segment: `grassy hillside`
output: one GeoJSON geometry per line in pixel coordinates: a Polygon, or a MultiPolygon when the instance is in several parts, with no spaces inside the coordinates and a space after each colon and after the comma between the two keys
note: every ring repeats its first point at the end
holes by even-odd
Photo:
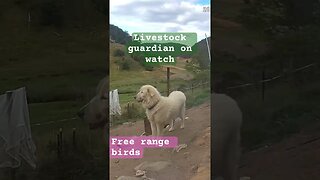
{"type": "MultiPolygon", "coordinates": [[[[137,62],[130,57],[126,55],[122,57],[114,57],[114,51],[118,49],[125,51],[125,46],[118,44],[112,43],[110,47],[110,89],[118,89],[120,94],[121,94],[120,99],[121,103],[125,103],[133,100],[133,97],[142,85],[147,84],[151,84],[158,87],[163,94],[166,94],[166,68],[156,67],[153,71],[148,71],[137,62]],[[130,70],[123,70],[119,64],[122,61],[128,61],[130,65],[130,70]]],[[[175,79],[173,78],[171,82],[172,84],[172,89],[177,89],[181,84],[186,83],[181,79],[175,79]]],[[[186,71],[182,73],[191,73],[186,71]]]]}
{"type": "MultiPolygon", "coordinates": [[[[110,43],[110,86],[111,90],[118,89],[120,102],[122,109],[123,115],[116,120],[116,123],[120,123],[129,119],[134,119],[144,117],[144,111],[139,103],[136,102],[133,97],[135,96],[141,86],[146,84],[150,84],[157,87],[161,94],[165,96],[167,95],[167,76],[166,67],[156,67],[151,71],[147,70],[136,61],[126,54],[122,56],[117,56],[115,52],[120,50],[124,52],[126,51],[125,46],[117,43],[110,43]],[[124,62],[128,64],[128,68],[123,69],[122,66],[124,62]],[[130,108],[134,108],[134,110],[128,110],[128,103],[130,104],[130,108]],[[130,111],[130,115],[128,115],[128,111],[130,111]]],[[[183,91],[187,94],[187,105],[188,107],[200,104],[209,99],[209,84],[202,89],[198,87],[193,91],[184,89],[186,88],[190,88],[192,84],[201,83],[201,80],[208,79],[208,73],[203,75],[205,76],[197,79],[193,72],[185,69],[187,66],[187,59],[177,58],[177,62],[176,67],[172,67],[170,71],[171,72],[170,81],[170,91],[179,89],[183,91]]]]}
{"type": "MultiPolygon", "coordinates": [[[[67,179],[71,176],[78,179],[102,179],[106,177],[105,170],[107,162],[103,159],[95,161],[94,157],[105,157],[105,144],[101,144],[103,135],[98,131],[89,131],[87,124],[76,118],[77,111],[95,95],[95,90],[98,83],[106,75],[108,66],[107,62],[106,43],[108,39],[102,21],[103,15],[90,5],[82,8],[80,4],[73,6],[71,2],[65,3],[61,17],[65,20],[61,27],[57,27],[53,24],[43,25],[40,20],[41,14],[39,9],[43,6],[34,6],[34,3],[42,3],[42,1],[4,1],[0,3],[1,36],[0,41],[0,95],[10,90],[25,86],[27,90],[27,95],[29,106],[32,136],[37,148],[37,160],[38,168],[32,171],[25,163],[16,171],[16,179],[67,179]],[[64,153],[62,158],[57,158],[57,133],[61,127],[63,129],[64,153]],[[72,128],[76,128],[77,150],[72,150],[72,128]],[[28,4],[31,8],[32,22],[28,28],[26,20],[28,4]],[[83,12],[87,12],[87,19],[80,18],[85,14],[80,14],[81,7],[83,12]],[[96,165],[100,167],[92,169],[96,165]]],[[[9,172],[5,173],[6,169],[0,169],[0,180],[10,176],[9,172]]]]}
{"type": "MultiPolygon", "coordinates": [[[[102,51],[105,47],[104,43],[96,37],[88,37],[88,34],[84,32],[66,32],[61,33],[63,37],[56,37],[52,32],[41,32],[21,34],[15,37],[16,39],[7,37],[0,40],[0,44],[6,44],[1,57],[0,77],[1,83],[0,92],[3,93],[7,90],[14,89],[26,85],[29,103],[48,103],[58,101],[73,101],[80,104],[88,100],[94,93],[95,87],[101,78],[105,76],[107,67],[106,60],[106,52],[102,51]]],[[[32,118],[33,120],[38,122],[40,120],[32,118]]],[[[74,116],[74,112],[68,116],[74,116]]],[[[31,112],[31,115],[35,114],[31,112]]]]}
{"type": "Polygon", "coordinates": [[[225,93],[236,99],[243,112],[242,139],[242,145],[244,149],[249,150],[265,145],[267,143],[273,143],[298,132],[305,127],[312,126],[319,121],[319,106],[315,104],[319,103],[319,59],[319,35],[320,27],[315,23],[308,26],[302,26],[298,28],[293,25],[289,25],[284,27],[278,24],[278,13],[273,14],[274,10],[279,11],[268,5],[255,7],[257,4],[246,5],[240,1],[229,0],[225,1],[218,0],[215,4],[216,19],[217,23],[213,30],[215,34],[214,52],[213,59],[213,86],[216,92],[225,93]],[[272,79],[264,84],[265,89],[262,91],[263,87],[261,81],[264,73],[264,79],[272,79]],[[300,68],[313,63],[316,64],[305,69],[300,68]],[[245,86],[234,88],[229,88],[238,85],[243,85],[245,86]],[[261,98],[264,91],[264,99],[261,98]]]}
{"type": "MultiPolygon", "coordinates": [[[[68,177],[70,173],[79,179],[83,178],[94,179],[104,177],[105,159],[105,144],[101,144],[103,135],[101,131],[90,131],[86,123],[79,120],[76,116],[77,111],[95,94],[95,89],[98,83],[106,74],[109,62],[110,68],[110,81],[111,89],[119,89],[121,102],[124,106],[128,102],[133,102],[133,96],[142,84],[151,84],[157,86],[164,93],[166,89],[166,71],[159,68],[152,71],[147,71],[138,63],[126,56],[124,57],[131,61],[129,70],[119,70],[116,61],[121,61],[123,57],[115,57],[113,53],[115,49],[124,49],[124,45],[112,44],[110,61],[108,62],[106,56],[106,37],[105,32],[93,32],[85,29],[81,30],[68,29],[60,30],[58,36],[53,29],[47,28],[39,30],[22,33],[10,32],[12,36],[8,36],[0,39],[0,43],[4,45],[1,49],[0,70],[0,93],[24,86],[26,87],[30,112],[32,135],[37,148],[37,156],[40,168],[31,172],[26,165],[17,172],[18,177],[26,176],[35,179],[43,179],[49,175],[55,178],[61,178],[68,177]],[[62,159],[57,158],[56,145],[56,135],[60,128],[63,128],[66,153],[62,159]],[[72,128],[76,128],[77,146],[77,151],[72,150],[72,128]],[[100,164],[96,169],[92,169],[93,164],[100,164]],[[74,173],[81,170],[85,175],[74,173]],[[51,172],[60,172],[55,174],[51,172]]],[[[191,75],[185,70],[173,70],[171,87],[175,89],[189,82],[176,75],[191,75]]],[[[205,92],[196,90],[188,97],[198,104],[208,99],[209,91],[207,87],[205,92]]],[[[178,63],[179,68],[185,67],[185,60],[178,63]]],[[[125,116],[122,121],[128,121],[125,116]]],[[[196,103],[189,103],[191,107],[196,103]]]]}

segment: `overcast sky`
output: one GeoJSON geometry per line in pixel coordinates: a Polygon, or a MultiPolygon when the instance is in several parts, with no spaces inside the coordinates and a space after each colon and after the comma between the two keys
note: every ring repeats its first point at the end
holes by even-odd
{"type": "Polygon", "coordinates": [[[110,0],[110,23],[115,25],[126,31],[128,31],[130,35],[134,32],[196,32],[198,36],[197,42],[205,38],[205,33],[210,36],[210,12],[203,12],[203,6],[210,6],[210,0],[110,0]]]}

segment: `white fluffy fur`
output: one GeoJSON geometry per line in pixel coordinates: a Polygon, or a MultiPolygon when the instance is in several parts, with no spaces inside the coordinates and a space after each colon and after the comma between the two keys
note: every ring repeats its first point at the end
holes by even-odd
{"type": "Polygon", "coordinates": [[[151,124],[152,136],[161,136],[164,130],[164,126],[168,123],[170,123],[170,127],[169,131],[174,131],[174,122],[176,118],[181,118],[181,128],[184,128],[185,113],[185,109],[186,97],[184,93],[180,91],[174,91],[167,97],[162,96],[156,88],[150,85],[143,85],[138,93],[135,97],[137,101],[142,103],[142,106],[146,109],[146,113],[147,117],[151,124]]]}
{"type": "Polygon", "coordinates": [[[212,115],[213,119],[212,124],[212,138],[213,146],[212,144],[213,167],[213,179],[217,180],[219,179],[230,180],[234,180],[238,179],[238,168],[240,153],[240,132],[242,120],[242,113],[239,107],[236,102],[231,98],[226,95],[222,94],[216,94],[212,94],[212,99],[211,103],[213,108],[212,115]]]}

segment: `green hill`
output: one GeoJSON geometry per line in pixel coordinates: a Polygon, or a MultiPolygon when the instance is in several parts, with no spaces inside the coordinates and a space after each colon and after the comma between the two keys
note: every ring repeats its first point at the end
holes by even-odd
{"type": "Polygon", "coordinates": [[[127,33],[129,32],[124,31],[120,28],[114,25],[110,24],[109,28],[110,38],[115,41],[115,42],[120,44],[124,44],[128,43],[131,39],[131,36],[127,33]]]}

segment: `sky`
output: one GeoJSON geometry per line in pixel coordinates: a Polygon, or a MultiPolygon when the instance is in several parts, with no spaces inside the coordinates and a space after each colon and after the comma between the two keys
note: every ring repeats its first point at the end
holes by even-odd
{"type": "Polygon", "coordinates": [[[208,37],[210,36],[210,12],[203,12],[203,7],[210,6],[210,0],[110,0],[110,23],[117,26],[123,30],[128,32],[130,35],[135,32],[196,32],[198,36],[196,41],[199,41],[205,38],[205,32],[208,37]]]}

